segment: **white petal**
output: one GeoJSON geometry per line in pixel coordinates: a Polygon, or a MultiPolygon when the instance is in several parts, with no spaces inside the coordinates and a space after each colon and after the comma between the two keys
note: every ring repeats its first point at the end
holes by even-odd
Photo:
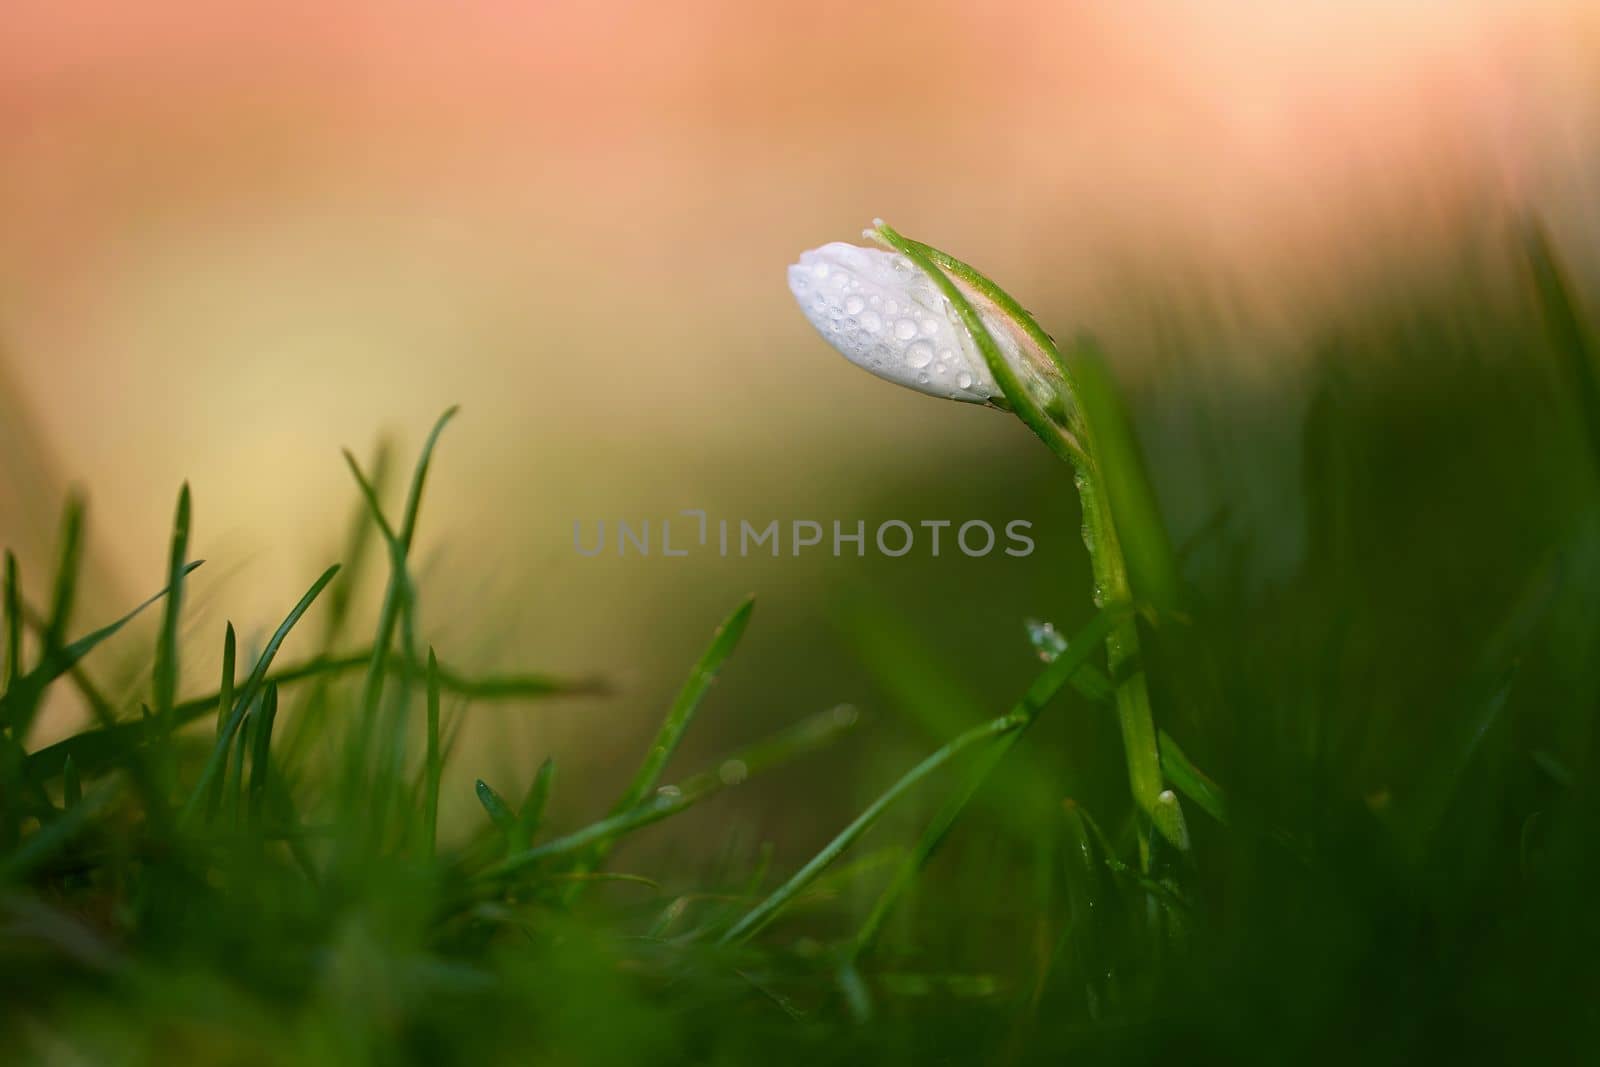
{"type": "Polygon", "coordinates": [[[887,380],[935,396],[983,404],[1000,392],[975,342],[957,318],[935,282],[904,257],[891,251],[837,242],[806,252],[788,270],[789,285],[804,314],[821,335],[852,362],[887,380]]]}

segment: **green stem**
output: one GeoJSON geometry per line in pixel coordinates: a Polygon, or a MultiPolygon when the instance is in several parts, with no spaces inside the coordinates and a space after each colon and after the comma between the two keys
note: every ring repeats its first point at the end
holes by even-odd
{"type": "MultiPolygon", "coordinates": [[[[1104,487],[1101,453],[1088,415],[1078,404],[1070,368],[1054,342],[1016,301],[975,268],[934,248],[907,238],[880,222],[877,235],[926,273],[938,286],[976,344],[1015,414],[1061,459],[1074,468],[1084,517],[1084,540],[1091,559],[1096,605],[1133,601],[1131,582],[1104,487]],[[1053,368],[1059,403],[1043,405],[1025,388],[956,279],[971,287],[1014,323],[1045,354],[1053,368]]],[[[1131,793],[1138,808],[1172,844],[1185,851],[1189,842],[1180,806],[1165,790],[1154,721],[1139,654],[1137,622],[1130,618],[1118,624],[1107,638],[1107,653],[1127,762],[1131,793]]],[[[1148,830],[1142,820],[1139,829],[1141,860],[1149,864],[1148,830]]]]}
{"type": "MultiPolygon", "coordinates": [[[[1187,832],[1181,829],[1181,813],[1172,823],[1172,807],[1160,799],[1165,787],[1160,763],[1158,741],[1143,668],[1139,658],[1139,639],[1136,618],[1129,616],[1114,625],[1106,640],[1108,669],[1115,688],[1115,703],[1124,746],[1131,793],[1136,804],[1173,844],[1186,848],[1187,832]]],[[[1078,485],[1095,588],[1095,599],[1097,604],[1131,602],[1132,592],[1116,529],[1101,496],[1098,479],[1080,469],[1078,485]]],[[[1141,822],[1139,837],[1142,863],[1148,866],[1149,852],[1147,835],[1141,822]]]]}

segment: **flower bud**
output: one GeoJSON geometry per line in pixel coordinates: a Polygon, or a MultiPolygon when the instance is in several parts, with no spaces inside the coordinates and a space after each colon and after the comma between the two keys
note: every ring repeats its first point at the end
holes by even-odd
{"type": "Polygon", "coordinates": [[[980,351],[936,283],[900,253],[836,242],[805,253],[788,270],[789,285],[803,313],[818,332],[850,361],[886,380],[932,395],[974,403],[988,403],[1002,394],[980,351]]]}
{"type": "Polygon", "coordinates": [[[1015,302],[975,270],[934,250],[903,238],[879,221],[866,235],[889,244],[888,250],[836,243],[804,253],[789,269],[789,284],[803,312],[822,336],[853,362],[882,378],[931,395],[1014,410],[1040,434],[1062,433],[1071,401],[1070,391],[1047,337],[1015,302]]]}

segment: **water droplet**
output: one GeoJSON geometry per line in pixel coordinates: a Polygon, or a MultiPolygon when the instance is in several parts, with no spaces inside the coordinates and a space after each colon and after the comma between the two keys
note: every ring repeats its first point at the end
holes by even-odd
{"type": "Polygon", "coordinates": [[[1050,622],[1029,619],[1024,621],[1029,641],[1035,648],[1041,660],[1047,663],[1052,662],[1068,649],[1067,642],[1050,622]]]}
{"type": "Polygon", "coordinates": [[[973,376],[969,373],[964,371],[957,375],[957,383],[958,387],[964,390],[971,388],[974,382],[973,376]]]}
{"type": "Polygon", "coordinates": [[[899,309],[899,305],[897,301],[890,299],[884,304],[884,311],[888,314],[896,314],[899,309]]]}
{"type": "MultiPolygon", "coordinates": [[[[933,361],[933,351],[930,346],[920,341],[910,345],[907,350],[907,361],[911,367],[920,369],[928,366],[933,361]]],[[[922,380],[926,381],[926,375],[922,380]]]]}
{"type": "Polygon", "coordinates": [[[952,350],[946,349],[940,352],[938,357],[942,362],[951,360],[953,356],[952,350]]]}
{"type": "Polygon", "coordinates": [[[839,705],[833,709],[832,716],[836,724],[846,726],[854,724],[858,716],[857,708],[850,705],[839,705]]]}
{"type": "Polygon", "coordinates": [[[877,332],[881,327],[882,321],[879,315],[871,311],[866,311],[860,317],[860,321],[863,328],[869,332],[877,332]]]}
{"type": "Polygon", "coordinates": [[[667,785],[657,789],[656,793],[658,797],[665,799],[676,799],[682,795],[680,788],[674,785],[667,785]]]}
{"type": "Polygon", "coordinates": [[[1093,603],[1096,608],[1103,608],[1105,605],[1105,592],[1104,587],[1097,582],[1093,590],[1093,603]]]}
{"type": "Polygon", "coordinates": [[[923,373],[918,375],[918,380],[920,384],[928,384],[930,380],[929,374],[923,373]]]}
{"type": "Polygon", "coordinates": [[[857,297],[852,296],[846,300],[844,307],[846,312],[851,315],[857,315],[864,309],[865,305],[864,301],[857,297]]]}
{"type": "Polygon", "coordinates": [[[932,336],[937,332],[938,326],[937,320],[933,316],[929,316],[921,321],[920,326],[921,332],[926,336],[932,336]]]}
{"type": "Polygon", "coordinates": [[[749,773],[748,766],[743,760],[731,759],[723,762],[719,769],[719,777],[724,784],[730,786],[737,785],[745,781],[749,773]]]}
{"type": "Polygon", "coordinates": [[[902,340],[908,340],[915,336],[917,332],[916,324],[911,319],[902,319],[896,322],[894,329],[895,336],[902,340]]]}
{"type": "Polygon", "coordinates": [[[879,295],[874,294],[869,296],[868,302],[870,306],[876,308],[883,302],[879,295]]]}
{"type": "Polygon", "coordinates": [[[828,277],[831,271],[829,265],[825,263],[819,263],[814,266],[812,270],[814,276],[819,279],[824,279],[828,277]]]}

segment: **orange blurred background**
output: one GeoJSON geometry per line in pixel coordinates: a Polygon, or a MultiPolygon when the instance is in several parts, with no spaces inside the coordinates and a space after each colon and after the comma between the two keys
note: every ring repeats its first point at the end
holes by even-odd
{"type": "MultiPolygon", "coordinates": [[[[1123,303],[1125,283],[1203,277],[1262,329],[1317,316],[1378,248],[1434,247],[1464,222],[1536,209],[1567,234],[1593,235],[1600,10],[1585,2],[1011,3],[451,3],[9,2],[0,17],[0,541],[18,545],[31,574],[46,573],[61,486],[80,481],[93,500],[94,557],[119,603],[158,584],[175,487],[188,478],[197,496],[197,553],[217,562],[196,603],[209,642],[221,610],[263,624],[278,616],[336,549],[355,498],[338,449],[365,454],[386,428],[414,447],[440,409],[464,405],[441,452],[424,521],[425,566],[457,576],[433,611],[439,639],[487,627],[455,621],[499,593],[491,627],[517,666],[675,676],[736,591],[804,585],[804,572],[575,565],[568,545],[572,519],[661,516],[700,506],[729,515],[851,517],[853,487],[957,458],[964,477],[1031,451],[1006,420],[882,387],[822,346],[792,307],[782,269],[801,249],[852,236],[875,215],[975,262],[1022,298],[1056,331],[1138,332],[1123,303]],[[654,641],[667,614],[686,623],[654,641]]],[[[1592,241],[1568,241],[1580,269],[1593,269],[1592,241]]],[[[1234,358],[1226,373],[1275,372],[1234,358]]]]}

